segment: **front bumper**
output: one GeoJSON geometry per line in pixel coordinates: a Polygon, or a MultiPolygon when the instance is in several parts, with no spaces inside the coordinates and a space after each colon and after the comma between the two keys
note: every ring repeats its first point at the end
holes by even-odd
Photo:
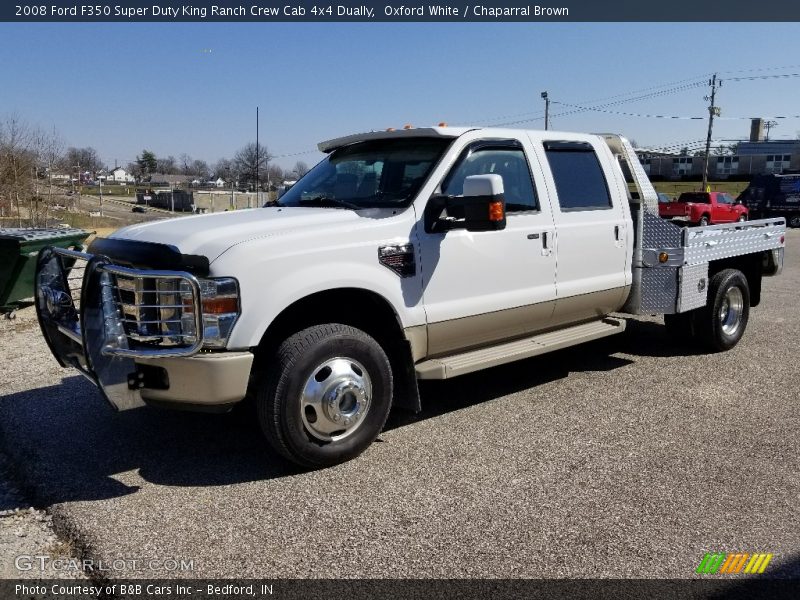
{"type": "Polygon", "coordinates": [[[37,316],[44,336],[53,354],[62,366],[76,368],[97,386],[106,400],[117,410],[126,410],[142,406],[148,401],[175,404],[206,406],[231,404],[245,398],[253,356],[250,352],[201,352],[203,340],[199,283],[192,274],[182,271],[137,270],[115,265],[105,257],[50,247],[42,250],[38,258],[35,282],[37,316]],[[187,341],[170,347],[149,347],[139,344],[125,323],[130,320],[122,308],[118,277],[179,281],[192,291],[193,314],[195,319],[192,337],[181,332],[175,320],[162,316],[175,305],[174,292],[152,291],[160,299],[171,293],[171,304],[159,306],[159,321],[141,321],[151,323],[163,333],[154,336],[187,341]]]}
{"type": "Polygon", "coordinates": [[[232,404],[240,401],[245,397],[254,356],[251,352],[221,352],[217,353],[200,354],[187,358],[169,358],[136,359],[137,373],[143,373],[140,391],[143,400],[150,402],[157,402],[204,406],[225,405],[232,404]]]}

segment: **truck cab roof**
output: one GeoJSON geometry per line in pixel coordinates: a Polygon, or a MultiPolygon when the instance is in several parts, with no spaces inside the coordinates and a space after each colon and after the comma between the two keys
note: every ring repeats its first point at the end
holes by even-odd
{"type": "Polygon", "coordinates": [[[394,129],[361,133],[331,139],[318,143],[318,149],[324,153],[329,153],[339,148],[356,143],[367,141],[409,138],[457,138],[471,131],[480,131],[488,137],[506,137],[523,134],[529,134],[546,135],[549,139],[579,140],[584,141],[598,136],[583,133],[504,128],[488,127],[426,127],[424,128],[394,129]]]}

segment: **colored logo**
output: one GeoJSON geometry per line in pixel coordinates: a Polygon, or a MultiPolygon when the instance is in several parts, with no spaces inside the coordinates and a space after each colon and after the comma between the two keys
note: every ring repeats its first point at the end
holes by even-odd
{"type": "Polygon", "coordinates": [[[740,573],[751,574],[762,574],[773,557],[773,553],[706,553],[696,570],[696,574],[736,574],[740,573]]]}

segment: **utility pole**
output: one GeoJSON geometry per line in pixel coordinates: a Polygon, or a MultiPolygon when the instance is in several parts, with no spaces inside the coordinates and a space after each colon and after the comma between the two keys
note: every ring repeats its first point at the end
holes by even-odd
{"type": "Polygon", "coordinates": [[[710,149],[714,116],[720,116],[720,108],[715,105],[715,97],[717,86],[722,87],[722,81],[717,79],[717,74],[715,73],[709,83],[711,90],[711,95],[704,98],[711,101],[708,108],[709,112],[709,119],[704,161],[702,185],[702,191],[706,191],[708,179],[708,172],[710,149]]]}
{"type": "Polygon", "coordinates": [[[259,198],[260,200],[260,185],[259,162],[259,108],[257,105],[256,112],[256,151],[255,158],[256,180],[256,185],[255,189],[257,197],[257,202],[260,206],[259,198]]]}
{"type": "Polygon", "coordinates": [[[549,129],[549,108],[550,102],[547,91],[543,91],[545,92],[541,92],[541,98],[545,100],[545,124],[544,129],[547,130],[549,129]]]}
{"type": "Polygon", "coordinates": [[[778,126],[778,122],[773,120],[769,120],[763,123],[766,130],[765,141],[769,141],[769,138],[770,130],[775,127],[778,126]]]}
{"type": "MultiPolygon", "coordinates": [[[[76,166],[77,172],[77,195],[76,204],[78,212],[80,212],[81,205],[80,202],[80,198],[81,170],[79,162],[76,166]]],[[[75,186],[73,182],[73,192],[75,192],[75,186]]]]}

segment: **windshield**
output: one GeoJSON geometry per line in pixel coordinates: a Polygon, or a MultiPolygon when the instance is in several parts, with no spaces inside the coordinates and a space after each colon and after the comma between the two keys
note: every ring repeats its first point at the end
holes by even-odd
{"type": "Polygon", "coordinates": [[[408,138],[368,141],[353,144],[336,150],[310,171],[277,201],[278,206],[308,206],[341,207],[354,209],[384,207],[396,208],[409,205],[452,140],[448,138],[408,138]]]}

